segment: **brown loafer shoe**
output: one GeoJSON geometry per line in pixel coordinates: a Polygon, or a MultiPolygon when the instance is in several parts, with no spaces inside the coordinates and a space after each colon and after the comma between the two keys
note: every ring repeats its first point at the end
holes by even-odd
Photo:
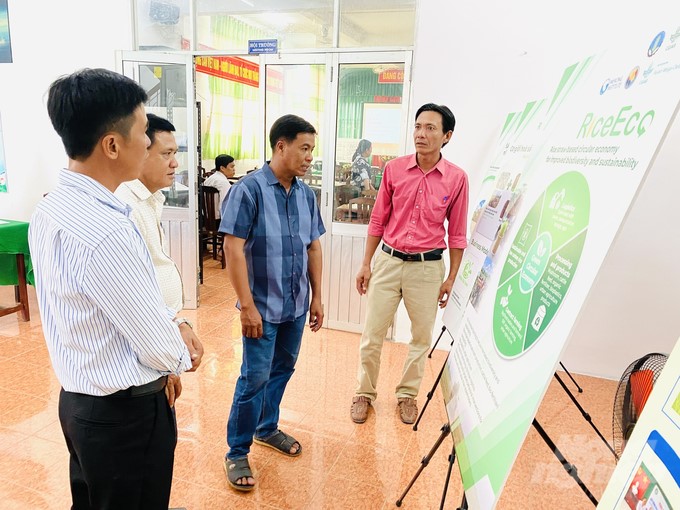
{"type": "Polygon", "coordinates": [[[356,396],[352,398],[351,413],[351,418],[353,422],[358,423],[363,423],[367,420],[369,407],[371,406],[371,401],[368,397],[362,396],[356,396]]]}
{"type": "Polygon", "coordinates": [[[398,398],[398,408],[401,421],[406,424],[412,424],[416,421],[418,414],[418,409],[414,398],[407,397],[398,398]]]}

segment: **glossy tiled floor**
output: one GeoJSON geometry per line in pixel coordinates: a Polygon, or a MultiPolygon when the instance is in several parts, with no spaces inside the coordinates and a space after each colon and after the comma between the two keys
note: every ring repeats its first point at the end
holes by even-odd
{"type": "MultiPolygon", "coordinates": [[[[184,506],[190,509],[391,509],[439,435],[439,429],[446,419],[440,394],[437,390],[417,432],[398,421],[392,388],[396,384],[406,351],[406,345],[387,343],[383,351],[380,395],[365,425],[354,425],[349,418],[349,406],[353,393],[359,341],[358,335],[327,330],[305,336],[297,368],[283,401],[280,426],[301,441],[305,452],[294,460],[254,444],[251,457],[259,487],[250,494],[238,494],[227,486],[221,462],[225,451],[225,425],[240,364],[241,352],[238,315],[234,308],[235,295],[228,282],[227,273],[209,261],[200,310],[183,314],[194,320],[207,354],[198,372],[183,376],[184,392],[177,404],[179,434],[171,506],[184,506]]],[[[58,381],[54,377],[43,338],[35,296],[31,288],[33,321],[23,324],[15,314],[0,319],[0,509],[69,509],[68,456],[57,418],[58,381]]],[[[593,507],[535,431],[531,429],[507,483],[498,509],[585,509],[593,507]]],[[[612,456],[562,390],[553,382],[538,413],[538,419],[567,458],[578,466],[579,475],[597,498],[601,495],[615,464],[612,456]]],[[[446,439],[405,499],[402,509],[438,509],[452,443],[446,439]]],[[[615,382],[577,376],[585,392],[577,397],[604,435],[609,436],[615,382]]],[[[438,350],[428,364],[420,400],[421,406],[446,356],[438,350]]],[[[454,469],[445,508],[456,508],[462,495],[458,472],[454,469]]],[[[0,287],[0,304],[12,298],[12,287],[0,287]]]]}

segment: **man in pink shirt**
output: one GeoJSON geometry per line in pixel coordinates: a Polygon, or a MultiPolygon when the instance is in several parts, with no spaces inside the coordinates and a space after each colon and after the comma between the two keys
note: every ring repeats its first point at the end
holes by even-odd
{"type": "Polygon", "coordinates": [[[375,399],[383,340],[402,298],[410,318],[412,338],[401,378],[396,390],[400,418],[406,424],[414,423],[418,413],[416,400],[423,374],[426,354],[430,346],[438,307],[445,307],[465,248],[468,199],[468,180],[464,171],[441,156],[441,148],[450,141],[455,125],[455,117],[447,106],[428,103],[417,110],[414,133],[415,154],[396,158],[387,164],[370,220],[363,264],[356,278],[357,291],[361,294],[367,293],[368,305],[360,349],[360,363],[356,396],[352,399],[351,418],[355,423],[366,422],[371,402],[375,399]],[[445,280],[445,264],[442,256],[448,245],[450,261],[448,275],[445,280]],[[371,261],[382,239],[382,245],[371,272],[371,261]],[[445,223],[448,219],[448,237],[446,241],[445,223]]]}

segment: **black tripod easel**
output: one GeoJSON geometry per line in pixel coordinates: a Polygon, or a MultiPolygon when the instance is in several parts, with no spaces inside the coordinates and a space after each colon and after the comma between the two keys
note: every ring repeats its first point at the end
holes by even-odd
{"type": "MultiPolygon", "coordinates": [[[[560,462],[565,470],[575,481],[596,508],[598,504],[598,501],[578,475],[576,466],[568,462],[564,456],[537,420],[535,418],[532,422],[533,426],[549,448],[560,462]]],[[[434,455],[444,440],[451,432],[450,425],[447,423],[442,426],[440,435],[426,456],[421,460],[421,464],[418,470],[413,477],[404,491],[395,503],[397,507],[401,507],[404,499],[422,472],[427,466],[434,455]]],[[[448,459],[448,467],[444,486],[439,510],[443,510],[445,502],[453,466],[455,461],[456,454],[454,445],[448,459]]],[[[464,493],[462,503],[456,510],[467,510],[468,508],[466,495],[464,493]]]]}
{"type": "MultiPolygon", "coordinates": [[[[563,466],[566,472],[570,475],[592,503],[597,507],[598,501],[578,475],[576,466],[568,462],[564,456],[537,420],[533,419],[532,424],[546,444],[563,466]]],[[[442,425],[440,436],[428,453],[421,461],[421,466],[395,504],[399,507],[419,476],[425,468],[446,437],[451,431],[449,423],[442,425]]],[[[554,376],[585,419],[593,428],[618,461],[618,457],[611,446],[597,428],[589,415],[578,402],[556,372],[554,376]]],[[[416,432],[418,425],[443,375],[450,353],[450,349],[441,369],[436,378],[432,388],[427,395],[427,399],[412,429],[416,432]]],[[[448,458],[449,464],[440,506],[440,510],[443,510],[453,465],[455,461],[455,443],[448,458]]],[[[429,358],[446,330],[446,326],[443,326],[441,332],[428,356],[429,358]]],[[[581,394],[582,389],[561,362],[559,363],[577,387],[581,394]]],[[[464,493],[461,505],[457,510],[467,510],[467,500],[464,493]]],[[[451,347],[453,346],[454,340],[452,336],[451,347]]]]}
{"type": "MultiPolygon", "coordinates": [[[[440,435],[426,456],[421,460],[421,464],[418,470],[404,491],[395,503],[397,507],[401,507],[404,499],[419,476],[429,463],[435,453],[451,431],[449,423],[442,425],[440,435]]],[[[448,468],[440,505],[440,510],[443,510],[449,483],[456,455],[454,446],[448,458],[448,468]]],[[[464,495],[462,505],[456,510],[466,510],[468,506],[464,495]]]]}
{"type": "MultiPolygon", "coordinates": [[[[614,456],[617,462],[619,458],[614,449],[592,421],[592,418],[589,414],[581,405],[558,374],[555,371],[554,376],[557,381],[586,421],[587,421],[605,445],[614,456]]],[[[417,431],[419,423],[439,383],[444,371],[450,354],[450,349],[441,369],[435,380],[432,389],[428,392],[426,401],[413,427],[413,431],[417,431]]],[[[577,388],[580,394],[583,390],[561,361],[559,364],[577,388]]],[[[444,325],[439,335],[428,356],[430,358],[434,350],[447,328],[444,325]]],[[[453,346],[454,341],[452,337],[450,348],[453,346]]]]}
{"type": "MultiPolygon", "coordinates": [[[[413,427],[414,432],[418,430],[418,425],[426,409],[434,395],[434,393],[440,381],[447,364],[451,350],[449,349],[441,369],[438,374],[431,389],[427,394],[427,398],[420,413],[413,427]]],[[[446,330],[446,326],[443,326],[441,332],[428,356],[431,357],[432,352],[446,330]]],[[[452,347],[455,340],[452,337],[450,345],[450,349],[452,347]]]]}

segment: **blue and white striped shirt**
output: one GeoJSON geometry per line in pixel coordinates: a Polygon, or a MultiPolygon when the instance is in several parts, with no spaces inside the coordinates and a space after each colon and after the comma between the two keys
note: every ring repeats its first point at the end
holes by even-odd
{"type": "Polygon", "coordinates": [[[275,324],[294,320],[307,312],[309,308],[308,248],[312,241],[317,240],[325,231],[314,192],[305,184],[294,178],[288,194],[266,163],[261,169],[245,176],[231,188],[222,206],[220,231],[246,240],[244,248],[248,270],[250,288],[256,307],[264,320],[275,324]]]}
{"type": "Polygon", "coordinates": [[[63,388],[67,391],[99,396],[110,394],[125,388],[146,384],[168,373],[179,373],[192,367],[190,356],[177,327],[172,320],[175,312],[164,305],[149,253],[138,231],[129,218],[130,208],[99,183],[88,176],[62,169],[57,188],[41,201],[31,219],[29,230],[29,241],[44,334],[54,369],[63,388]]]}

